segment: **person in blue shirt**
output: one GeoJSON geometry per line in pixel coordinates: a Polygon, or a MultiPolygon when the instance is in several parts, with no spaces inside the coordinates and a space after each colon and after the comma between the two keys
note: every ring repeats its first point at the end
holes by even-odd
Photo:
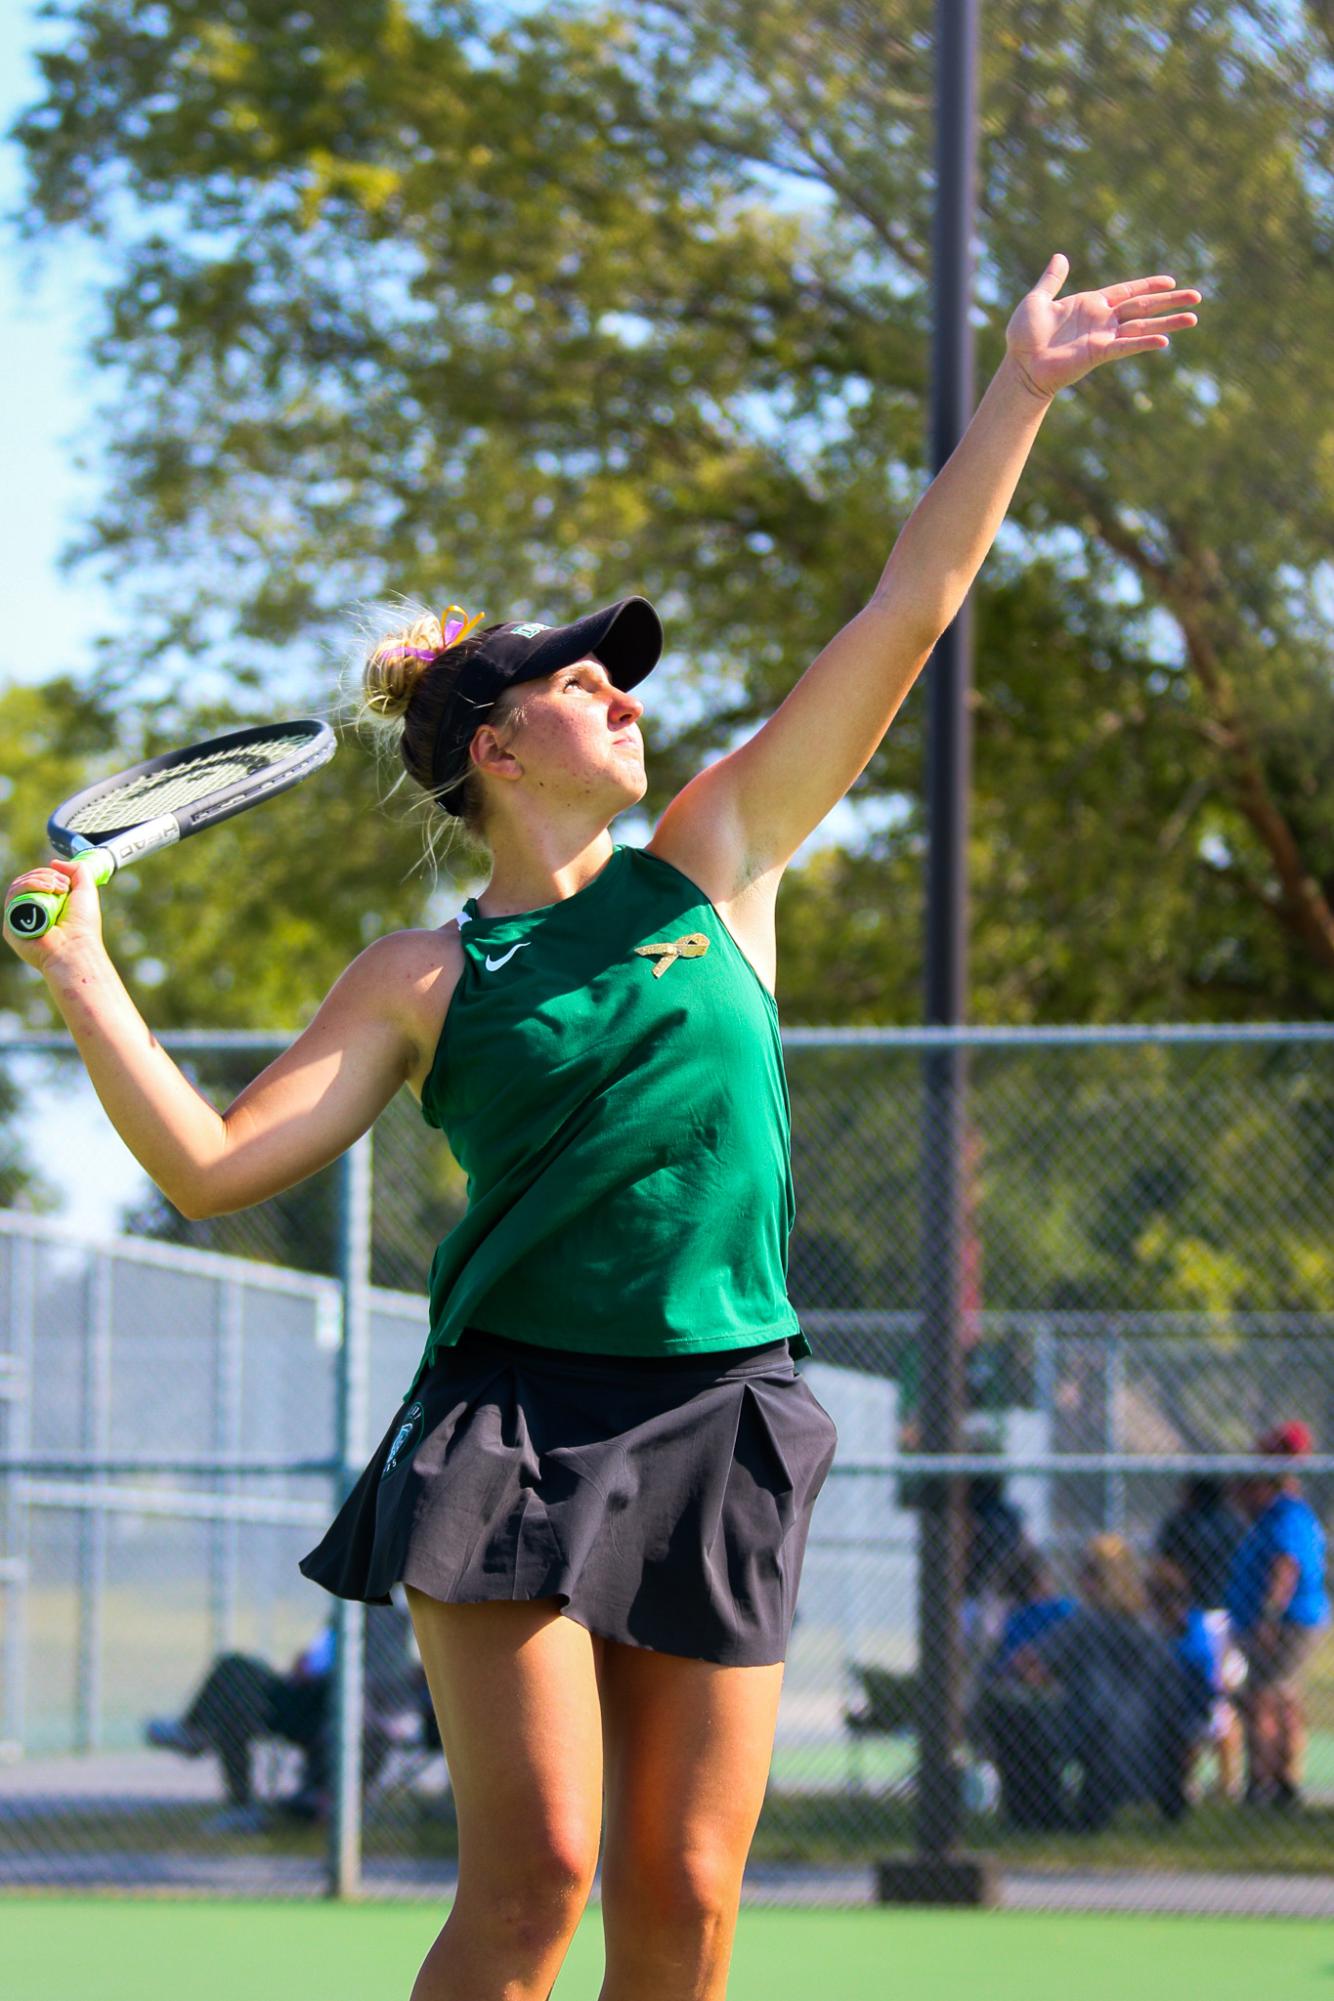
{"type": "MultiPolygon", "coordinates": [[[[323,1819],[328,1815],[334,1747],[329,1714],[335,1664],[335,1625],[330,1620],[282,1673],[257,1656],[231,1651],[216,1658],[181,1715],[150,1718],[143,1729],[146,1742],[192,1758],[217,1753],[229,1803],[211,1822],[212,1832],[258,1832],[270,1824],[273,1805],[300,1819],[323,1819]],[[252,1753],[256,1742],[272,1736],[300,1746],[304,1761],[299,1789],[279,1802],[255,1799],[252,1753]]],[[[439,1744],[423,1672],[411,1642],[411,1626],[405,1608],[369,1607],[364,1634],[364,1777],[373,1778],[389,1753],[401,1713],[410,1709],[421,1716],[421,1739],[429,1749],[439,1744]]]]}
{"type": "Polygon", "coordinates": [[[1079,1779],[1070,1806],[1070,1826],[1089,1833],[1104,1828],[1125,1802],[1152,1800],[1169,1819],[1182,1812],[1182,1745],[1190,1699],[1185,1676],[1169,1642],[1148,1615],[1148,1600],[1136,1555],[1122,1536],[1106,1533],[1092,1538],[1084,1549],[1078,1576],[1079,1603],[1074,1613],[1016,1652],[1011,1671],[1039,1692],[1054,1687],[1059,1697],[1057,1752],[1062,1766],[1074,1765],[1079,1779]]]}
{"type": "MultiPolygon", "coordinates": [[[[1301,1671],[1320,1642],[1330,1620],[1330,1600],[1325,1579],[1326,1538],[1318,1516],[1302,1496],[1296,1476],[1277,1471],[1240,1482],[1239,1500],[1252,1525],[1234,1557],[1227,1593],[1227,1612],[1248,1666],[1244,1711],[1248,1765],[1247,1804],[1289,1807],[1299,1803],[1306,1734],[1301,1671]]],[[[1277,1458],[1298,1459],[1311,1451],[1311,1433],[1304,1423],[1293,1421],[1273,1427],[1257,1440],[1256,1453],[1277,1458]]]]}
{"type": "Polygon", "coordinates": [[[212,1663],[181,1715],[152,1717],[143,1728],[146,1743],[193,1758],[216,1753],[225,1785],[227,1804],[210,1822],[211,1833],[255,1833],[270,1825],[272,1802],[254,1797],[253,1750],[256,1743],[271,1737],[298,1745],[303,1753],[302,1792],[312,1783],[324,1781],[322,1748],[332,1675],[333,1628],[331,1623],[298,1654],[286,1671],[273,1668],[261,1657],[234,1651],[221,1654],[212,1663]]]}
{"type": "Polygon", "coordinates": [[[977,1747],[994,1765],[1000,1782],[1000,1818],[1014,1828],[1052,1828],[1064,1825],[1068,1814],[1063,1785],[1059,1703],[1044,1691],[1031,1689],[1013,1672],[1016,1657],[1077,1611],[1076,1600],[1057,1591],[1050,1564],[1037,1548],[1022,1542],[996,1572],[995,1583],[1006,1609],[999,1636],[982,1663],[976,1692],[970,1707],[969,1733],[977,1747]]]}
{"type": "Polygon", "coordinates": [[[989,1677],[1006,1672],[1018,1650],[1034,1641],[1076,1610],[1076,1599],[1057,1590],[1050,1564],[1041,1552],[1029,1544],[1021,1544],[1001,1571],[996,1582],[1008,1607],[998,1639],[984,1670],[989,1677]]]}

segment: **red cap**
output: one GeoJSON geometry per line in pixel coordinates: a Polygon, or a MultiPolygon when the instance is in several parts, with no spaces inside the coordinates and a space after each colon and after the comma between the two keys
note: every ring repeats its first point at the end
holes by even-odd
{"type": "Polygon", "coordinates": [[[1257,1439],[1256,1450],[1258,1454],[1297,1457],[1308,1454],[1312,1449],[1313,1437],[1310,1427],[1300,1420],[1291,1420],[1272,1427],[1266,1431],[1257,1439]]]}

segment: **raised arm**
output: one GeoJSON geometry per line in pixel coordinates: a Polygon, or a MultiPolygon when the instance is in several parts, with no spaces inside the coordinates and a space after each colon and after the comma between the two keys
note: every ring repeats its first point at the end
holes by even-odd
{"type": "Polygon", "coordinates": [[[306,1030],[220,1114],[192,1086],[143,1021],[102,944],[95,887],[77,864],[53,863],[20,879],[25,888],[73,887],[62,922],[35,944],[6,939],[26,960],[39,966],[77,1045],[101,1102],[127,1146],[167,1198],[186,1216],[195,1219],[251,1206],[299,1182],[336,1158],[365,1131],[407,1078],[417,1055],[408,1003],[416,933],[402,933],[375,942],[340,976],[306,1030]]]}
{"type": "Polygon", "coordinates": [[[1169,347],[1168,332],[1195,325],[1199,292],[1177,289],[1171,276],[1158,275],[1060,299],[1069,264],[1059,253],[1015,311],[1007,327],[1007,353],[960,442],[907,521],[868,603],[824,648],[771,718],[747,742],[689,782],[660,822],[664,842],[684,857],[696,856],[699,873],[740,893],[750,883],[781,868],[863,771],[937,642],[959,609],[999,529],[1052,396],[1105,362],[1169,347]]]}

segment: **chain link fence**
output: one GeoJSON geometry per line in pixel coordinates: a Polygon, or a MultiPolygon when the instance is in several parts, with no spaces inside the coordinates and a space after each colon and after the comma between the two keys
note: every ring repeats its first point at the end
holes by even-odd
{"type": "MultiPolygon", "coordinates": [[[[1273,1463],[1255,1444],[1274,1423],[1300,1418],[1315,1435],[1300,1485],[1318,1520],[1334,1513],[1334,1264],[1329,1251],[1334,1161],[1334,1030],[968,1032],[961,1301],[967,1399],[958,1452],[945,1462],[919,1452],[922,1052],[950,1032],[788,1031],[798,1215],[790,1290],[815,1353],[802,1370],[839,1427],[839,1451],[812,1525],[768,1791],[746,1894],[864,1900],[917,1841],[918,1555],[923,1500],[946,1474],[962,1483],[967,1531],[962,1559],[961,1847],[993,1858],[1007,1902],[1334,1910],[1334,1643],[1321,1636],[1279,1681],[1242,1661],[1221,1613],[1247,1519],[1232,1506],[1273,1463]],[[1300,1797],[1246,1797],[1256,1730],[1306,1737],[1279,1747],[1300,1797]]],[[[2,1045],[28,1102],[61,1106],[62,1155],[0,1219],[0,1884],[186,1887],[245,1893],[442,1894],[452,1882],[457,1846],[449,1779],[403,1610],[333,1606],[296,1568],[398,1406],[425,1338],[424,1277],[432,1247],[464,1206],[459,1169],[405,1096],[337,1166],[257,1209],[191,1224],[138,1179],[124,1187],[120,1233],[93,1243],[43,1208],[79,1183],[81,1120],[91,1140],[103,1117],[61,1039],[21,1036],[2,1045]]],[[[280,1045],[260,1037],[163,1037],[204,1093],[222,1106],[280,1045]]]]}

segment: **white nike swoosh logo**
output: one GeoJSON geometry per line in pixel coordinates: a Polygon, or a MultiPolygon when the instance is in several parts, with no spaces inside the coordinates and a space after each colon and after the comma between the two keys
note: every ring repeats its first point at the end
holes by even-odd
{"type": "Polygon", "coordinates": [[[485,959],[485,963],[488,970],[497,970],[504,966],[519,950],[524,949],[529,941],[524,941],[515,945],[507,952],[500,957],[495,959],[488,955],[485,959]]]}

